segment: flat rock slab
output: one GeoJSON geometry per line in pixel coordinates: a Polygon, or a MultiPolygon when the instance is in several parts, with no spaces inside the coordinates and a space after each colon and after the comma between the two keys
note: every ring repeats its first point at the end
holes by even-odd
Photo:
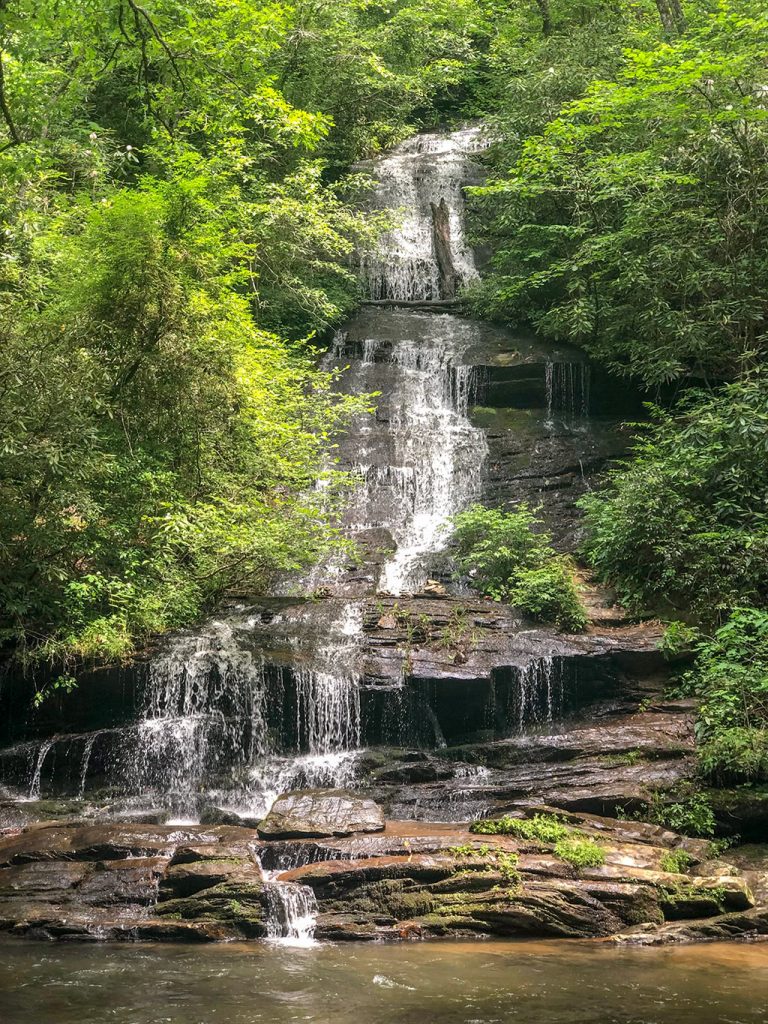
{"type": "Polygon", "coordinates": [[[259,835],[264,839],[321,838],[383,831],[385,825],[383,811],[373,800],[360,797],[343,790],[308,790],[284,794],[275,801],[268,815],[258,826],[259,835]]]}

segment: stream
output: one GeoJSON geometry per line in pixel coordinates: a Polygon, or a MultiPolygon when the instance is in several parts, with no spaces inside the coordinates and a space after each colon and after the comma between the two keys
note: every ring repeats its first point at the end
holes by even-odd
{"type": "Polygon", "coordinates": [[[309,950],[236,945],[209,947],[133,947],[117,946],[53,948],[34,944],[0,945],[0,1004],[4,1024],[215,1024],[280,1024],[299,1020],[322,1024],[422,1024],[427,1021],[451,1024],[762,1024],[768,1000],[768,958],[763,947],[712,945],[678,949],[618,951],[609,947],[543,943],[520,944],[491,942],[390,946],[373,945],[327,946],[309,950]]]}

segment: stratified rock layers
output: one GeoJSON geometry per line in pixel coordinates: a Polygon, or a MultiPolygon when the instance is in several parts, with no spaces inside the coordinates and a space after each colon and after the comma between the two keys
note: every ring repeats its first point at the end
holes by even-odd
{"type": "Polygon", "coordinates": [[[476,836],[461,826],[392,822],[377,834],[324,840],[265,841],[251,829],[123,825],[41,825],[0,839],[0,930],[34,938],[210,941],[265,936],[268,906],[263,864],[286,865],[282,872],[271,869],[270,877],[311,887],[318,904],[316,937],[338,939],[391,939],[447,935],[477,935],[602,938],[646,943],[729,936],[755,937],[768,934],[768,905],[761,902],[768,887],[768,859],[757,856],[745,868],[709,859],[709,844],[651,826],[581,814],[564,815],[568,825],[599,844],[605,856],[602,866],[578,869],[558,855],[552,844],[503,836],[476,836]],[[670,871],[671,855],[685,854],[686,873],[670,871]]]}

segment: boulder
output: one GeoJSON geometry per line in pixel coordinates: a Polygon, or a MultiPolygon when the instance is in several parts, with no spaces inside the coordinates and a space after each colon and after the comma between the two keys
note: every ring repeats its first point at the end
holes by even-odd
{"type": "Polygon", "coordinates": [[[384,817],[381,808],[372,800],[360,797],[343,790],[308,790],[286,793],[277,799],[266,817],[258,826],[259,835],[266,839],[309,838],[321,838],[383,831],[384,827],[384,817]]]}

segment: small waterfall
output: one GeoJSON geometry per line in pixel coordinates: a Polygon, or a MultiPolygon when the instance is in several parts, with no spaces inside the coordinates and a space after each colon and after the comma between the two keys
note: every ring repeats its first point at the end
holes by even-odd
{"type": "Polygon", "coordinates": [[[292,790],[321,788],[342,789],[352,785],[355,779],[358,750],[287,757],[272,756],[262,761],[251,769],[248,776],[249,783],[237,810],[250,816],[263,816],[278,796],[292,790]]]}
{"type": "Polygon", "coordinates": [[[78,791],[78,798],[83,799],[84,795],[89,766],[95,740],[100,733],[96,732],[86,736],[83,747],[83,751],[81,756],[80,777],[78,791]]]}
{"type": "Polygon", "coordinates": [[[512,694],[512,710],[518,733],[533,724],[551,723],[562,714],[565,695],[565,684],[561,660],[550,656],[534,660],[519,670],[512,694]]]}
{"type": "Polygon", "coordinates": [[[585,418],[589,415],[591,370],[587,361],[571,362],[561,362],[547,361],[545,368],[545,378],[547,422],[552,423],[556,414],[560,414],[564,419],[572,421],[585,418]]]}
{"type": "Polygon", "coordinates": [[[40,744],[35,763],[30,784],[29,795],[29,800],[39,800],[41,797],[41,775],[44,762],[49,752],[56,741],[57,737],[53,737],[45,740],[40,744]]]}
{"type": "Polygon", "coordinates": [[[369,296],[374,299],[413,300],[433,300],[452,296],[444,294],[435,242],[435,213],[438,209],[446,218],[455,283],[459,287],[478,278],[471,249],[465,237],[463,224],[464,186],[479,174],[470,157],[486,145],[481,129],[470,128],[447,134],[425,133],[406,140],[373,165],[372,170],[379,183],[374,199],[378,209],[390,211],[397,225],[383,236],[377,253],[365,261],[362,269],[369,296]]]}
{"type": "Polygon", "coordinates": [[[350,602],[343,604],[337,617],[328,624],[326,640],[317,648],[308,666],[298,668],[295,672],[297,692],[297,743],[299,750],[306,750],[311,755],[327,755],[356,749],[360,743],[360,676],[354,669],[356,648],[362,629],[362,608],[357,603],[350,602]]]}
{"type": "Polygon", "coordinates": [[[210,776],[226,764],[246,765],[269,751],[268,730],[265,712],[265,679],[263,661],[240,643],[231,624],[216,620],[201,634],[180,637],[151,663],[142,716],[131,746],[122,752],[121,765],[130,793],[158,793],[178,814],[195,816],[199,793],[210,776]]]}
{"type": "Polygon", "coordinates": [[[274,942],[280,942],[287,945],[306,946],[314,944],[314,934],[318,909],[313,890],[307,886],[285,882],[269,881],[264,883],[267,902],[267,939],[274,942]]]}

